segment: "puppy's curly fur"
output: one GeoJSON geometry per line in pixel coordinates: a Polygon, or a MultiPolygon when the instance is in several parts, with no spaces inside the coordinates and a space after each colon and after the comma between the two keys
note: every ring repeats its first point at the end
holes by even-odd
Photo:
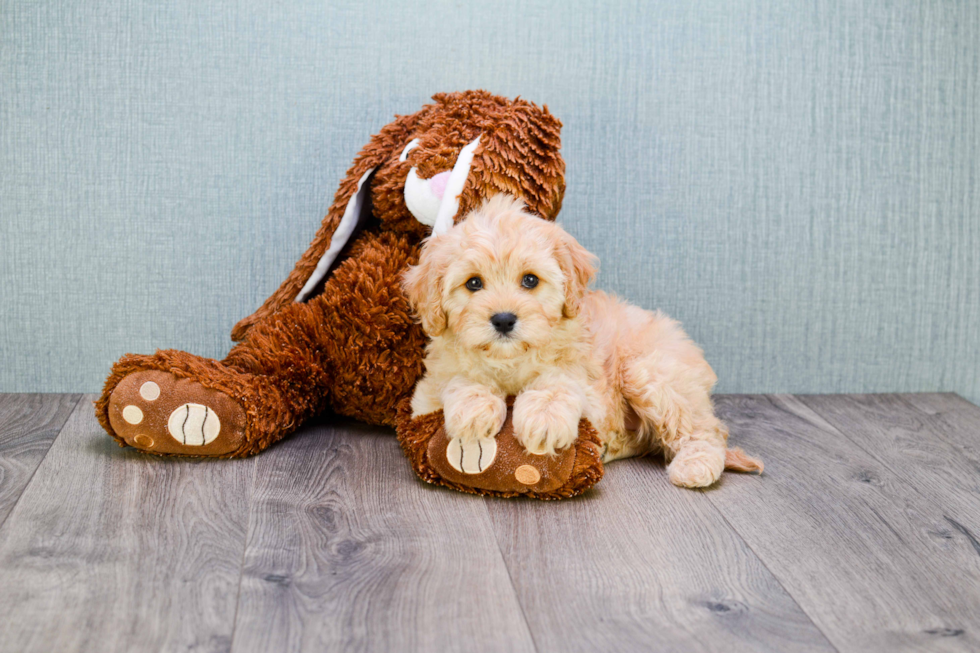
{"type": "Polygon", "coordinates": [[[404,274],[405,291],[431,340],[425,352],[425,375],[416,387],[412,402],[413,417],[443,409],[448,436],[465,440],[495,436],[505,420],[507,395],[515,395],[514,420],[515,434],[531,454],[552,454],[573,444],[582,415],[593,424],[605,446],[604,462],[663,449],[669,460],[669,479],[681,487],[704,487],[716,482],[725,468],[761,472],[762,464],[736,449],[727,450],[727,429],[714,413],[709,393],[718,379],[698,348],[675,321],[658,312],[649,312],[587,287],[595,274],[596,259],[559,226],[525,212],[523,202],[498,194],[445,234],[427,240],[418,263],[404,274]]]}

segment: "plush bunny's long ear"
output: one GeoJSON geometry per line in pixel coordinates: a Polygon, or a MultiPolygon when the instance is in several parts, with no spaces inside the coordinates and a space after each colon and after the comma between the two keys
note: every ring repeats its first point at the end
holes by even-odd
{"type": "Polygon", "coordinates": [[[361,151],[338,188],[334,201],[309,247],[286,279],[255,313],[237,323],[232,332],[232,340],[240,341],[251,326],[289,303],[308,300],[315,294],[332,267],[337,263],[344,248],[355,234],[362,220],[370,217],[370,204],[367,200],[371,189],[371,174],[390,159],[398,157],[407,142],[412,131],[428,108],[413,114],[400,117],[380,130],[361,151]]]}
{"type": "Polygon", "coordinates": [[[358,180],[356,191],[348,201],[342,218],[331,236],[329,247],[320,257],[313,272],[295,298],[295,302],[304,302],[324,280],[333,265],[337,261],[337,257],[350,241],[352,237],[371,218],[370,203],[367,197],[370,191],[370,181],[376,168],[371,167],[358,180]]]}
{"type": "MultiPolygon", "coordinates": [[[[561,122],[544,107],[540,108],[532,103],[518,99],[511,103],[506,119],[498,121],[493,129],[484,129],[480,150],[473,162],[473,176],[482,180],[481,201],[499,193],[507,193],[523,199],[529,211],[551,221],[555,220],[561,207],[565,189],[565,164],[560,152],[560,138],[561,122]]],[[[468,206],[466,212],[477,207],[468,206]]]]}

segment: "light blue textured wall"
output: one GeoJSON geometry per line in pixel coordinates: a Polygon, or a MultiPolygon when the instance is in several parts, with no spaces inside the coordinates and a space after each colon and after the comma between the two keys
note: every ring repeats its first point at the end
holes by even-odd
{"type": "Polygon", "coordinates": [[[60,3],[2,0],[0,24],[0,391],[96,391],[115,357],[172,346],[219,358],[227,351],[229,328],[274,290],[312,237],[353,154],[395,113],[411,113],[434,92],[479,87],[548,104],[562,120],[568,187],[562,221],[604,261],[600,284],[648,307],[662,307],[679,318],[704,346],[726,392],[951,390],[980,401],[980,7],[977,2],[724,0],[645,2],[452,2],[194,1],[60,3]]]}

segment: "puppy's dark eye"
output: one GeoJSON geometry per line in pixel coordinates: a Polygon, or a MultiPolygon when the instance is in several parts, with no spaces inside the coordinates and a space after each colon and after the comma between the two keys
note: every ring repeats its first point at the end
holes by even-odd
{"type": "Polygon", "coordinates": [[[533,274],[524,274],[521,285],[527,289],[532,289],[536,287],[539,283],[538,277],[533,274]]]}
{"type": "Polygon", "coordinates": [[[465,287],[472,292],[473,292],[483,289],[483,280],[479,277],[472,277],[465,282],[465,287]]]}

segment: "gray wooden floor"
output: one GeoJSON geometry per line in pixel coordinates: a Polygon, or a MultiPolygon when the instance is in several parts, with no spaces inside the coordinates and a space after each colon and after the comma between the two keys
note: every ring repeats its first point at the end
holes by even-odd
{"type": "Polygon", "coordinates": [[[764,477],[728,475],[710,491],[686,491],[669,486],[662,461],[643,459],[613,463],[597,489],[573,501],[488,500],[423,485],[414,478],[390,431],[347,422],[311,426],[258,457],[234,462],[153,458],[119,447],[97,427],[89,397],[74,395],[0,395],[0,651],[295,651],[300,650],[459,651],[825,651],[980,651],[980,409],[953,394],[845,396],[720,396],[716,401],[736,443],[766,460],[764,477]]]}

